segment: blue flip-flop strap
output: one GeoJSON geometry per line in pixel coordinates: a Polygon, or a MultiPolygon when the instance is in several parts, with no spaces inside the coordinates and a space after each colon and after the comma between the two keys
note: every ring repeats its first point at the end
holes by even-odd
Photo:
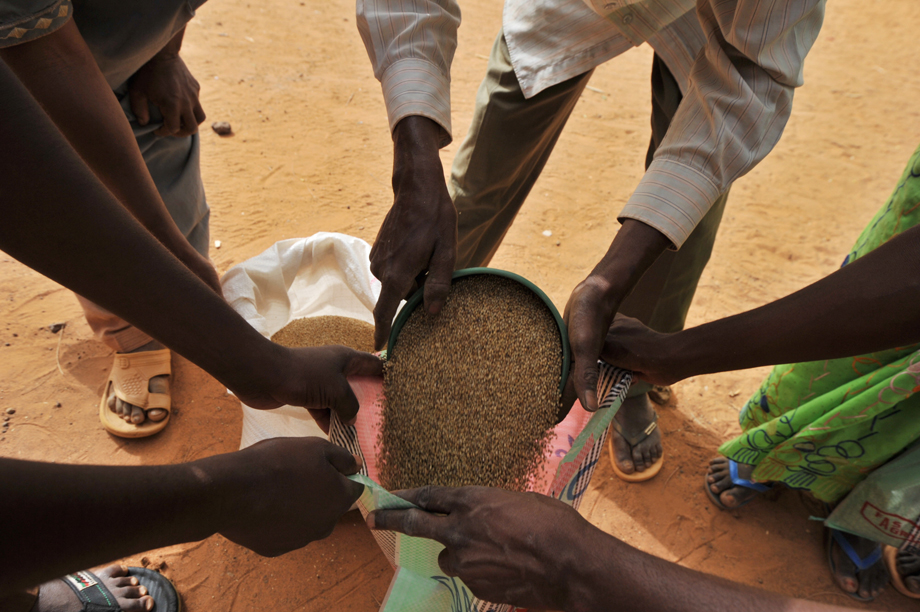
{"type": "Polygon", "coordinates": [[[858,554],[840,530],[832,529],[832,536],[837,543],[859,570],[867,570],[876,564],[882,558],[882,551],[880,546],[876,546],[872,553],[863,558],[858,554]]]}
{"type": "Polygon", "coordinates": [[[769,491],[773,486],[754,482],[750,480],[739,477],[738,470],[738,463],[729,459],[729,465],[731,481],[735,485],[747,488],[760,492],[769,491]]]}

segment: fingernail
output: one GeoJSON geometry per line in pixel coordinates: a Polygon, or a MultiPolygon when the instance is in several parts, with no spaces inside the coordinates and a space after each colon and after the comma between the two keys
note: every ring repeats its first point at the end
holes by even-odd
{"type": "Polygon", "coordinates": [[[375,516],[373,512],[367,516],[366,521],[367,526],[371,529],[375,529],[375,516]]]}
{"type": "Polygon", "coordinates": [[[132,586],[136,586],[138,585],[138,581],[137,578],[131,576],[130,583],[132,586]]]}
{"type": "Polygon", "coordinates": [[[145,602],[145,606],[148,611],[153,609],[155,603],[153,599],[152,598],[145,602]]]}
{"type": "Polygon", "coordinates": [[[146,587],[142,586],[140,588],[139,586],[139,591],[142,596],[147,594],[148,591],[147,591],[146,587]]]}

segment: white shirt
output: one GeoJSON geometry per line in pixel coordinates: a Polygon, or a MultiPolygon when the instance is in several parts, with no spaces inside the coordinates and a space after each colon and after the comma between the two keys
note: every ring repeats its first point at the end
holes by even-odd
{"type": "MultiPolygon", "coordinates": [[[[767,155],[779,139],[790,114],[794,89],[803,84],[803,62],[822,25],[826,0],[566,0],[505,0],[503,30],[516,75],[527,98],[555,84],[585,72],[635,46],[648,42],[666,63],[681,87],[684,97],[654,160],[619,216],[640,220],[663,232],[678,249],[719,196],[767,155]]],[[[357,0],[358,25],[377,77],[382,83],[391,129],[404,117],[422,114],[443,127],[442,146],[450,142],[450,66],[456,46],[456,33],[461,14],[456,0],[357,0]]]]}

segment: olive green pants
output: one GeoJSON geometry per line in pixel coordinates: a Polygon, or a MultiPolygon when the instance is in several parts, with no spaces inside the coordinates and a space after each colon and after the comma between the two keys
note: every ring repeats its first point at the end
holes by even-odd
{"type": "MultiPolygon", "coordinates": [[[[547,89],[526,100],[513,70],[504,37],[500,34],[493,47],[486,76],[478,91],[472,125],[455,158],[448,187],[458,212],[458,248],[457,269],[488,265],[541,172],[593,71],[585,73],[547,89]]],[[[678,251],[668,250],[659,257],[621,306],[620,312],[638,319],[659,332],[673,332],[682,329],[700,277],[709,259],[727,198],[727,191],[715,203],[678,251]]],[[[662,60],[655,55],[652,73],[652,135],[646,159],[647,168],[664,136],[682,98],[678,84],[662,60]]],[[[641,383],[632,389],[630,395],[647,392],[648,386],[641,383]]]]}

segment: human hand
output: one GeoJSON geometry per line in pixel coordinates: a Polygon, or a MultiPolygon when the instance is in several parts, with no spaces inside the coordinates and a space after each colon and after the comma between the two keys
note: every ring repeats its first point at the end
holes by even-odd
{"type": "Polygon", "coordinates": [[[411,536],[433,539],[447,546],[438,559],[439,567],[448,576],[458,576],[479,599],[530,608],[567,609],[568,577],[575,558],[575,542],[591,535],[593,528],[571,507],[547,496],[531,493],[519,493],[483,487],[452,488],[430,486],[396,493],[422,509],[396,510],[378,510],[368,515],[367,522],[371,529],[396,531],[411,536]]]}
{"type": "Polygon", "coordinates": [[[675,334],[661,334],[650,329],[636,319],[617,314],[608,332],[600,357],[611,365],[633,371],[638,378],[654,385],[670,385],[688,376],[675,348],[675,334]]]}
{"type": "Polygon", "coordinates": [[[438,313],[446,300],[456,258],[457,236],[457,214],[447,190],[438,150],[439,126],[432,120],[419,116],[410,116],[400,121],[394,132],[394,170],[393,174],[394,204],[382,223],[370,255],[372,274],[382,282],[382,289],[374,311],[375,323],[375,345],[379,350],[386,345],[393,318],[401,300],[406,299],[415,290],[418,278],[428,271],[423,281],[425,308],[432,313],[438,313]]]}
{"type": "Polygon", "coordinates": [[[633,219],[625,219],[607,252],[588,277],[575,288],[566,306],[565,317],[572,351],[573,367],[568,386],[574,386],[575,392],[584,409],[594,412],[598,407],[596,391],[599,374],[597,363],[609,329],[616,313],[623,301],[658,257],[671,243],[670,239],[654,227],[633,219]]]}
{"type": "Polygon", "coordinates": [[[564,317],[568,332],[572,355],[572,370],[567,387],[574,387],[574,392],[584,409],[594,413],[598,408],[597,387],[599,375],[597,363],[604,345],[604,339],[619,306],[619,301],[613,297],[609,282],[597,275],[591,275],[579,284],[573,291],[565,308],[564,317]]]}
{"type": "Polygon", "coordinates": [[[355,457],[346,450],[321,439],[309,438],[278,438],[262,441],[242,451],[213,457],[197,462],[201,472],[213,480],[216,490],[223,494],[214,520],[221,524],[225,519],[228,524],[219,530],[224,537],[264,556],[274,557],[299,548],[330,535],[339,519],[362,493],[364,486],[346,479],[360,469],[355,457]]]}
{"type": "Polygon", "coordinates": [[[383,361],[374,355],[357,351],[343,346],[331,346],[291,349],[272,344],[275,353],[270,361],[258,367],[265,367],[266,377],[256,383],[257,387],[253,389],[231,389],[246,406],[258,409],[272,409],[284,405],[301,406],[308,410],[324,432],[328,433],[331,411],[335,411],[343,423],[353,422],[359,408],[359,403],[347,380],[347,376],[382,376],[383,361]]]}
{"type": "Polygon", "coordinates": [[[128,93],[131,108],[140,125],[147,125],[150,119],[148,103],[154,104],[161,112],[164,124],[153,132],[157,135],[183,137],[193,134],[198,131],[198,127],[206,118],[199,100],[200,85],[190,72],[179,54],[160,53],[150,60],[135,73],[128,82],[128,93]]]}

